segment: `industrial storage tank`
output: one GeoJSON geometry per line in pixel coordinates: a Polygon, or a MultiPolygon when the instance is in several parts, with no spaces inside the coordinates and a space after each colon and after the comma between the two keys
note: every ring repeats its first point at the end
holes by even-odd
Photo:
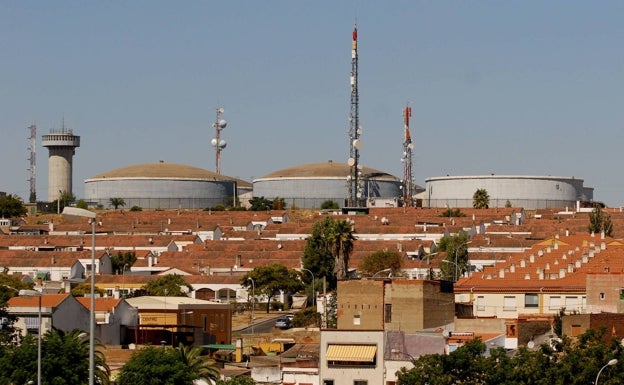
{"type": "Polygon", "coordinates": [[[238,192],[238,184],[244,185],[240,188],[247,191],[250,187],[248,183],[203,169],[185,165],[162,162],[141,164],[121,168],[106,172],[85,180],[85,200],[91,205],[100,205],[104,207],[110,207],[110,198],[123,198],[126,207],[138,206],[145,209],[203,209],[221,205],[230,206],[238,192]]]}
{"type": "MultiPolygon", "coordinates": [[[[309,208],[319,208],[325,200],[331,200],[337,203],[340,207],[344,207],[348,192],[348,178],[350,174],[350,166],[345,163],[339,163],[331,161],[323,163],[317,163],[295,166],[270,173],[253,181],[253,197],[263,197],[267,199],[283,198],[288,207],[309,208]]],[[[402,183],[400,179],[381,171],[366,167],[361,168],[361,186],[362,194],[361,198],[366,200],[367,206],[398,205],[402,194],[402,183]]]]}
{"type": "Polygon", "coordinates": [[[546,176],[501,175],[479,175],[475,176],[453,176],[433,177],[426,179],[426,190],[423,197],[425,207],[472,207],[474,193],[479,189],[485,189],[490,197],[490,207],[503,207],[507,205],[529,209],[535,209],[553,207],[574,207],[577,201],[591,201],[593,197],[593,188],[583,186],[584,180],[573,177],[546,176]]]}

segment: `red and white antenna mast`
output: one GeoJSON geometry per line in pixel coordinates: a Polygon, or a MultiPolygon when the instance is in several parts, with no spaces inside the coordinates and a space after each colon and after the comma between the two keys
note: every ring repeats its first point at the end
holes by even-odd
{"type": "Polygon", "coordinates": [[[361,180],[362,166],[360,165],[359,154],[362,144],[360,137],[362,129],[359,123],[359,101],[358,78],[358,58],[357,35],[357,24],[355,24],[352,34],[351,66],[350,83],[350,113],[349,118],[350,126],[349,130],[350,152],[348,160],[348,164],[350,168],[350,173],[348,177],[348,200],[347,205],[351,207],[360,207],[363,201],[362,197],[363,185],[361,180]]]}
{"type": "Polygon", "coordinates": [[[409,128],[409,122],[412,112],[411,108],[408,104],[403,111],[404,123],[404,131],[403,152],[401,160],[404,164],[403,185],[403,204],[406,206],[412,206],[413,202],[413,189],[414,191],[412,164],[412,155],[413,145],[409,128]]]}
{"type": "Polygon", "coordinates": [[[227,126],[227,122],[221,118],[224,111],[222,107],[216,108],[216,121],[212,125],[216,132],[216,137],[211,140],[211,144],[216,150],[216,173],[221,175],[221,151],[225,148],[227,144],[225,140],[221,139],[220,135],[222,130],[227,126]]]}

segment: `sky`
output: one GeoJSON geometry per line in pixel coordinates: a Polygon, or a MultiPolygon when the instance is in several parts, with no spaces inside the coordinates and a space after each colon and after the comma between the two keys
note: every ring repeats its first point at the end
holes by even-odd
{"type": "Polygon", "coordinates": [[[227,143],[221,158],[221,174],[250,181],[283,168],[327,161],[346,162],[349,155],[351,33],[357,21],[361,136],[360,163],[402,178],[403,108],[412,107],[413,172],[415,183],[424,187],[426,178],[450,175],[543,175],[575,177],[594,189],[594,199],[610,206],[624,206],[624,179],[618,170],[623,161],[624,131],[624,1],[374,1],[292,0],[164,1],[158,0],[62,1],[0,0],[0,190],[29,199],[29,125],[37,125],[36,180],[38,200],[47,200],[48,149],[41,147],[41,135],[66,127],[82,138],[74,158],[73,175],[74,195],[84,197],[84,179],[118,168],[161,160],[216,171],[215,149],[211,146],[217,107],[224,107],[223,118],[229,123],[220,135],[227,143]]]}

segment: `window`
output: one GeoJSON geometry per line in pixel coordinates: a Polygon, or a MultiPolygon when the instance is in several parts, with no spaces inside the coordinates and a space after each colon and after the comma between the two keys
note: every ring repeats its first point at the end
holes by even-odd
{"type": "Polygon", "coordinates": [[[525,294],[525,307],[528,308],[532,308],[539,307],[539,298],[538,294],[525,294]]]}
{"type": "Polygon", "coordinates": [[[503,306],[503,311],[515,311],[517,306],[516,303],[516,297],[514,296],[506,296],[504,297],[503,306]]]}
{"type": "Polygon", "coordinates": [[[392,322],[392,304],[385,304],[384,320],[386,324],[392,322]]]}
{"type": "Polygon", "coordinates": [[[574,325],[574,323],[571,327],[571,335],[572,337],[576,337],[580,335],[582,332],[582,330],[581,325],[574,325]]]}
{"type": "Polygon", "coordinates": [[[477,311],[485,311],[485,300],[484,296],[478,296],[477,299],[477,311]]]}
{"type": "Polygon", "coordinates": [[[354,380],[354,385],[367,385],[367,381],[365,380],[354,380]]]}
{"type": "Polygon", "coordinates": [[[623,288],[621,289],[620,290],[620,300],[624,300],[624,288],[623,288]]]}
{"type": "Polygon", "coordinates": [[[329,380],[331,379],[324,379],[323,381],[323,385],[334,385],[334,381],[333,379],[329,380]]]}
{"type": "Polygon", "coordinates": [[[354,315],[353,320],[353,325],[359,325],[361,324],[361,320],[360,315],[354,315]]]}
{"type": "Polygon", "coordinates": [[[602,292],[599,294],[599,299],[602,300],[606,299],[605,298],[605,294],[606,293],[602,292]]]}
{"type": "Polygon", "coordinates": [[[579,310],[579,304],[578,297],[576,296],[566,296],[565,301],[565,306],[567,311],[579,310]]]}
{"type": "Polygon", "coordinates": [[[562,308],[561,297],[559,296],[551,296],[550,298],[549,309],[552,310],[558,310],[562,308]]]}

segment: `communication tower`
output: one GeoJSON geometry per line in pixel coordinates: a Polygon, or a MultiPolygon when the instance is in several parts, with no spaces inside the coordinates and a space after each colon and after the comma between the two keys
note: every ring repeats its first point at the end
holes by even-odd
{"type": "Polygon", "coordinates": [[[408,104],[403,111],[404,121],[404,131],[403,152],[401,160],[403,163],[404,168],[403,181],[403,204],[406,206],[412,206],[413,194],[414,186],[413,182],[412,161],[412,155],[413,145],[409,128],[409,121],[412,111],[408,104]]]}
{"type": "Polygon", "coordinates": [[[51,129],[49,134],[42,136],[42,146],[47,147],[49,151],[48,170],[48,201],[52,201],[60,199],[63,193],[72,194],[73,157],[75,154],[75,149],[80,146],[80,136],[74,135],[72,129],[65,129],[64,120],[61,130],[51,129]]]}
{"type": "Polygon", "coordinates": [[[361,179],[362,175],[362,166],[359,160],[359,152],[363,144],[360,138],[363,129],[359,123],[359,101],[358,78],[358,59],[357,36],[357,23],[352,32],[351,68],[350,83],[350,110],[349,121],[350,123],[349,132],[350,154],[347,162],[350,168],[350,173],[348,177],[348,200],[347,205],[351,207],[361,207],[363,200],[363,184],[361,179]]]}
{"type": "Polygon", "coordinates": [[[223,107],[216,108],[216,121],[212,125],[216,132],[216,137],[211,140],[211,144],[216,150],[216,173],[221,175],[221,152],[227,145],[226,141],[220,138],[221,132],[227,125],[226,121],[222,119],[222,115],[224,111],[223,107]]]}
{"type": "Polygon", "coordinates": [[[29,203],[36,203],[36,139],[36,125],[32,125],[27,128],[30,130],[30,135],[28,138],[30,142],[28,149],[29,151],[29,166],[28,171],[30,172],[30,176],[28,180],[30,185],[29,203]]]}

